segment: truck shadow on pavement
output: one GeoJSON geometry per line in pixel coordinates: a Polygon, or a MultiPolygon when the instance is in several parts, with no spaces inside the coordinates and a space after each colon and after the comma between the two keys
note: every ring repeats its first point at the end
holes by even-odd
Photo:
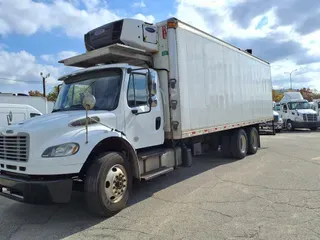
{"type": "MultiPolygon", "coordinates": [[[[83,193],[79,192],[73,192],[72,199],[69,204],[57,205],[31,205],[19,203],[6,199],[0,198],[0,240],[5,239],[45,239],[47,240],[64,238],[87,229],[96,225],[103,221],[108,221],[108,219],[98,218],[91,215],[86,211],[86,206],[83,193]]],[[[148,182],[134,183],[132,193],[128,203],[128,207],[132,206],[151,197],[155,193],[183,181],[205,172],[218,166],[234,162],[234,160],[221,157],[219,152],[210,152],[193,158],[193,165],[190,167],[180,167],[174,171],[148,182]]]]}

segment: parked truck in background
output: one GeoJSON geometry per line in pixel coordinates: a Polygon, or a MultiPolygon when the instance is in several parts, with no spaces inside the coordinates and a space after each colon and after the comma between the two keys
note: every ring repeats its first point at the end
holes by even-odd
{"type": "Polygon", "coordinates": [[[296,128],[308,128],[313,131],[317,130],[320,125],[320,119],[316,111],[312,110],[308,100],[304,99],[300,92],[285,92],[283,97],[280,102],[281,104],[281,114],[280,114],[283,119],[285,128],[290,132],[296,128]]]}
{"type": "Polygon", "coordinates": [[[5,103],[7,104],[0,103],[0,126],[6,126],[19,123],[23,121],[37,116],[41,116],[42,114],[41,112],[29,105],[25,104],[11,104],[5,103]]]}
{"type": "Polygon", "coordinates": [[[281,104],[279,102],[275,102],[274,105],[273,110],[280,114],[281,110],[281,104]]]}
{"type": "Polygon", "coordinates": [[[27,104],[41,112],[42,114],[46,114],[51,113],[52,109],[53,111],[54,102],[50,101],[49,102],[46,98],[39,96],[31,96],[19,94],[0,93],[0,103],[7,104],[27,104]]]}
{"type": "Polygon", "coordinates": [[[273,119],[271,73],[269,63],[174,18],[155,24],[149,24],[139,20],[125,19],[109,23],[85,34],[86,53],[60,61],[66,66],[82,67],[83,69],[61,77],[63,84],[52,113],[1,129],[0,144],[0,190],[3,196],[34,204],[45,202],[64,203],[69,202],[72,190],[80,186],[84,190],[89,210],[98,215],[109,216],[118,212],[126,206],[134,179],[146,181],[168,173],[181,165],[190,166],[190,148],[196,154],[203,143],[208,143],[213,151],[219,148],[225,156],[241,160],[248,154],[255,154],[260,146],[259,124],[273,119]],[[2,143],[10,143],[10,147],[2,143]]]}
{"type": "Polygon", "coordinates": [[[312,103],[311,101],[310,103],[311,109],[312,109],[316,112],[319,117],[320,115],[320,99],[313,99],[312,103]]]}
{"type": "Polygon", "coordinates": [[[272,129],[273,131],[273,127],[275,132],[280,133],[283,128],[283,119],[281,118],[279,113],[275,111],[273,111],[273,120],[264,122],[260,124],[260,128],[263,129],[267,128],[268,129],[272,129]]]}

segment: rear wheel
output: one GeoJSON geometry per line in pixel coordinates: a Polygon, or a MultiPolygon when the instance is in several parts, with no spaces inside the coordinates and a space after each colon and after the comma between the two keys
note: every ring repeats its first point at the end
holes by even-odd
{"type": "Polygon", "coordinates": [[[259,134],[256,128],[255,127],[251,127],[248,132],[248,148],[247,153],[250,154],[255,154],[257,152],[259,144],[259,134]]]}
{"type": "Polygon", "coordinates": [[[235,130],[231,137],[231,151],[234,158],[238,159],[242,159],[247,155],[248,149],[248,138],[246,132],[242,129],[237,129],[239,130],[235,130]]]}
{"type": "Polygon", "coordinates": [[[88,169],[85,180],[85,196],[89,211],[98,216],[107,217],[114,215],[123,209],[126,205],[132,185],[132,180],[128,161],[120,153],[114,152],[109,152],[101,155],[101,156],[94,160],[93,164],[88,169]]]}

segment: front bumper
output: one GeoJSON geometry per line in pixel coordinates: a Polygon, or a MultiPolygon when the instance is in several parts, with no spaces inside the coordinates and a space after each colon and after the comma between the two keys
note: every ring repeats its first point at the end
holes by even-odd
{"type": "MultiPolygon", "coordinates": [[[[282,129],[283,127],[283,123],[279,122],[274,122],[274,128],[277,129],[282,129]]],[[[265,127],[272,128],[272,122],[267,122],[265,123],[261,123],[260,125],[261,127],[265,127]]]]}
{"type": "Polygon", "coordinates": [[[320,121],[314,122],[302,122],[292,121],[292,126],[295,128],[316,128],[320,127],[320,121]]]}
{"type": "Polygon", "coordinates": [[[32,204],[62,203],[67,203],[71,200],[72,186],[72,179],[48,180],[49,181],[36,180],[38,181],[30,180],[26,180],[6,175],[2,175],[0,172],[0,195],[14,200],[32,204]]]}

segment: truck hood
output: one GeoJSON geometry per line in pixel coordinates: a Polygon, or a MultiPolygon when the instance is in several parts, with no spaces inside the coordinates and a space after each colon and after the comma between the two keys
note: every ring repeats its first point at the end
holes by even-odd
{"type": "MultiPolygon", "coordinates": [[[[47,131],[51,133],[60,134],[68,131],[69,124],[74,121],[85,118],[85,111],[68,111],[64,112],[59,112],[47,114],[40,116],[38,116],[22,122],[8,126],[0,128],[0,131],[4,133],[8,130],[12,130],[14,132],[29,132],[27,133],[42,131],[47,131]]],[[[116,118],[115,114],[105,111],[89,111],[88,114],[89,117],[95,117],[95,116],[99,117],[101,123],[107,124],[108,126],[116,128],[116,118]]]]}
{"type": "Polygon", "coordinates": [[[314,110],[310,109],[297,109],[296,111],[300,114],[316,114],[316,112],[314,110]]]}

